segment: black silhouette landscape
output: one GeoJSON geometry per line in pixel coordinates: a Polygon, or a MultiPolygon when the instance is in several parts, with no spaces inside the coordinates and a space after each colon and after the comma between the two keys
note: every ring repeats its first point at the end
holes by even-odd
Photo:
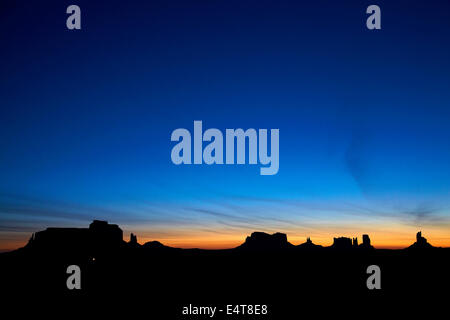
{"type": "MultiPolygon", "coordinates": [[[[139,248],[146,249],[175,249],[187,251],[195,250],[196,252],[207,251],[221,251],[225,252],[229,250],[270,251],[298,250],[302,249],[313,250],[329,249],[346,250],[374,250],[369,235],[365,234],[362,235],[362,243],[358,245],[358,238],[352,238],[342,237],[334,238],[333,244],[329,247],[314,244],[308,236],[306,242],[296,246],[288,242],[287,235],[283,233],[268,234],[263,232],[254,232],[246,238],[244,243],[234,249],[222,250],[181,249],[166,246],[157,241],[151,241],[142,245],[138,243],[136,234],[131,233],[128,243],[123,238],[123,231],[115,224],[110,224],[106,221],[95,220],[86,228],[47,228],[46,230],[33,233],[26,246],[16,251],[21,253],[36,251],[41,251],[46,252],[58,250],[68,251],[79,254],[84,254],[92,256],[116,250],[133,249],[139,248]]],[[[419,231],[416,235],[416,242],[406,249],[435,249],[419,231]]]]}
{"type": "Polygon", "coordinates": [[[369,235],[363,235],[361,243],[355,238],[336,237],[330,247],[316,245],[309,237],[304,244],[294,245],[289,242],[286,234],[254,232],[239,247],[223,250],[184,249],[169,247],[157,241],[139,244],[136,235],[131,234],[129,241],[123,241],[123,233],[119,226],[96,220],[87,228],[50,228],[33,234],[25,247],[0,255],[2,271],[2,286],[13,296],[23,297],[24,292],[37,292],[41,295],[70,299],[74,297],[91,299],[100,297],[113,299],[124,296],[132,300],[144,299],[169,319],[184,319],[179,315],[180,306],[191,303],[208,303],[223,304],[242,303],[269,304],[272,314],[277,316],[297,314],[298,300],[304,304],[303,308],[312,308],[323,302],[337,305],[360,301],[357,303],[392,303],[406,297],[421,298],[439,297],[439,288],[449,285],[450,249],[433,247],[418,231],[417,241],[407,248],[399,250],[376,249],[372,245],[369,235]],[[82,290],[68,290],[66,286],[66,268],[70,265],[79,265],[82,271],[82,290]],[[366,270],[369,265],[378,265],[381,269],[381,290],[369,290],[365,282],[369,275],[366,270]]]}

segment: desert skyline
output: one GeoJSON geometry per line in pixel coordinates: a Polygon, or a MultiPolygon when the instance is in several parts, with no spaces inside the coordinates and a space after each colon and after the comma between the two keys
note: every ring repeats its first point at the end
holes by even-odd
{"type": "MultiPolygon", "coordinates": [[[[158,241],[167,246],[187,249],[191,248],[208,249],[228,249],[236,247],[243,243],[246,237],[255,232],[263,232],[271,234],[278,232],[287,234],[288,240],[292,244],[296,245],[304,243],[308,237],[316,244],[324,246],[330,246],[333,242],[333,238],[338,237],[358,238],[358,241],[362,241],[362,234],[369,234],[373,246],[378,249],[400,249],[407,248],[415,241],[417,232],[421,231],[432,245],[438,247],[450,247],[450,238],[448,230],[440,228],[430,227],[418,229],[414,226],[403,227],[393,224],[388,224],[384,226],[362,228],[363,232],[359,232],[357,226],[350,228],[343,226],[336,228],[330,228],[326,231],[320,230],[314,230],[307,234],[301,232],[295,231],[295,227],[281,229],[275,229],[269,228],[259,229],[243,228],[238,231],[222,230],[205,230],[193,228],[187,230],[171,231],[147,231],[142,227],[135,227],[131,229],[124,228],[124,240],[128,241],[131,233],[135,234],[139,243],[142,244],[152,241],[158,241]]],[[[12,251],[21,247],[25,246],[32,234],[28,232],[18,232],[10,239],[13,241],[1,241],[0,252],[12,251]]],[[[86,224],[80,224],[75,227],[83,227],[86,224]]],[[[34,230],[34,232],[43,231],[42,230],[34,230]]],[[[64,227],[74,227],[70,225],[64,227]]]]}
{"type": "MultiPolygon", "coordinates": [[[[450,246],[450,57],[448,4],[410,6],[400,1],[383,3],[383,27],[379,30],[366,29],[367,5],[325,1],[307,3],[292,1],[218,1],[214,3],[154,0],[132,6],[122,1],[110,6],[83,0],[83,28],[68,31],[66,6],[8,1],[6,18],[0,20],[2,69],[0,80],[0,251],[24,244],[32,233],[49,227],[82,226],[94,219],[109,220],[138,235],[139,239],[158,240],[170,246],[227,247],[239,244],[252,231],[285,232],[295,244],[309,237],[318,244],[329,245],[334,236],[360,237],[363,232],[370,235],[376,247],[401,247],[409,244],[420,229],[434,246],[450,246]],[[226,129],[275,129],[278,143],[276,175],[261,175],[262,164],[250,164],[248,142],[243,165],[236,160],[214,165],[204,164],[177,165],[170,157],[177,142],[170,139],[176,128],[188,128],[194,135],[194,121],[201,121],[204,129],[214,128],[226,135],[226,129]]],[[[193,142],[191,156],[195,158],[193,142]]]]}

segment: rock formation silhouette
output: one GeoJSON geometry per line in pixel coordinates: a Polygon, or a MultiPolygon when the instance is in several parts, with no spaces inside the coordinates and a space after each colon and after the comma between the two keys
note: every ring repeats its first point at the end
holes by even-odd
{"type": "Polygon", "coordinates": [[[137,236],[135,234],[131,233],[130,235],[130,239],[128,243],[128,246],[133,247],[140,247],[140,245],[137,240],[137,236]]]}
{"type": "Polygon", "coordinates": [[[423,237],[421,231],[419,231],[416,235],[416,242],[409,247],[411,249],[424,249],[435,248],[430,244],[428,243],[427,239],[423,237]]]}
{"type": "Polygon", "coordinates": [[[120,247],[120,246],[124,244],[123,237],[123,232],[116,224],[110,224],[106,221],[94,220],[89,226],[89,228],[48,228],[45,230],[34,233],[25,248],[40,250],[56,250],[73,251],[95,253],[120,247]]]}
{"type": "Polygon", "coordinates": [[[307,249],[309,250],[314,249],[318,249],[323,247],[321,245],[317,245],[312,242],[310,238],[311,237],[307,237],[307,239],[305,243],[297,245],[297,248],[302,249],[307,249]]]}
{"type": "Polygon", "coordinates": [[[280,233],[276,233],[271,235],[263,232],[254,232],[250,236],[246,238],[245,243],[238,247],[242,249],[259,250],[267,250],[286,249],[291,248],[294,246],[287,241],[287,237],[286,234],[280,233]]]}
{"type": "MultiPolygon", "coordinates": [[[[131,233],[129,242],[123,241],[123,231],[115,224],[110,224],[106,221],[94,220],[89,226],[89,228],[54,228],[50,227],[43,231],[33,233],[25,249],[45,250],[50,251],[55,250],[85,252],[92,254],[99,252],[116,249],[124,246],[131,247],[149,249],[178,249],[166,246],[157,241],[151,241],[141,245],[138,243],[136,234],[131,233]]],[[[262,232],[253,232],[237,249],[262,250],[280,250],[297,248],[300,249],[318,249],[324,247],[314,244],[308,236],[305,243],[295,246],[288,242],[286,234],[282,233],[269,234],[262,232]]],[[[358,238],[335,237],[333,243],[330,248],[343,250],[358,249],[373,249],[369,235],[363,233],[362,238],[362,243],[358,245],[358,238]]],[[[422,235],[420,231],[416,234],[416,242],[407,248],[434,248],[422,235]]]]}
{"type": "Polygon", "coordinates": [[[334,238],[334,239],[333,243],[331,247],[335,249],[346,250],[351,249],[352,247],[352,239],[345,237],[337,237],[339,238],[334,238]]]}
{"type": "Polygon", "coordinates": [[[371,245],[371,241],[369,237],[369,235],[365,234],[364,233],[362,237],[363,241],[359,246],[359,248],[366,249],[373,249],[373,246],[371,245]]]}
{"type": "MultiPolygon", "coordinates": [[[[179,305],[186,304],[186,299],[205,301],[213,297],[226,303],[232,297],[244,301],[250,297],[276,304],[279,308],[270,312],[289,310],[298,315],[299,309],[299,296],[286,288],[307,292],[301,299],[301,312],[312,303],[319,302],[314,311],[324,307],[323,299],[328,297],[339,305],[352,304],[359,305],[369,298],[366,283],[368,275],[366,271],[370,264],[380,265],[382,272],[382,295],[371,295],[370,302],[398,301],[399,296],[410,294],[423,300],[423,296],[439,295],[443,288],[450,286],[448,271],[450,264],[450,248],[437,248],[430,250],[431,246],[419,231],[414,248],[418,247],[424,250],[404,250],[376,249],[372,247],[369,236],[365,234],[359,242],[357,238],[335,238],[332,247],[316,246],[308,236],[305,243],[295,246],[288,242],[286,234],[279,233],[271,234],[260,232],[252,233],[241,246],[232,249],[216,250],[184,249],[168,247],[157,241],[151,241],[139,246],[136,234],[131,234],[128,242],[124,242],[122,231],[117,225],[109,224],[105,221],[95,221],[87,228],[50,228],[34,234],[26,248],[0,254],[1,288],[10,296],[12,291],[20,293],[23,301],[23,292],[32,292],[32,300],[49,293],[53,296],[68,297],[72,306],[73,297],[84,297],[96,300],[103,297],[115,297],[122,305],[125,298],[130,300],[131,309],[140,304],[146,308],[151,304],[152,312],[159,306],[166,317],[156,317],[160,319],[179,319],[179,305]],[[68,290],[66,286],[67,276],[66,270],[69,265],[78,265],[81,269],[81,291],[68,290]],[[141,304],[135,303],[139,296],[146,300],[141,304]],[[375,296],[386,300],[372,300],[375,296]],[[441,290],[435,290],[438,285],[441,290]]],[[[273,319],[293,319],[278,313],[273,319]]]]}

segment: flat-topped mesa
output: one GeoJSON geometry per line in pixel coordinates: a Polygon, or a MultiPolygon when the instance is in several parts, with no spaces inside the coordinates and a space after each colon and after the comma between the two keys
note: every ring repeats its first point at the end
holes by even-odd
{"type": "Polygon", "coordinates": [[[335,236],[333,243],[331,247],[335,249],[343,249],[348,250],[346,249],[351,249],[353,244],[351,238],[344,237],[340,237],[336,238],[335,236]]]}
{"type": "Polygon", "coordinates": [[[267,250],[286,249],[294,246],[288,242],[286,234],[280,233],[276,233],[271,235],[263,232],[253,232],[250,236],[246,238],[245,242],[237,248],[256,250],[267,250]]]}
{"type": "Polygon", "coordinates": [[[56,251],[60,250],[66,252],[92,253],[117,248],[123,244],[123,232],[116,224],[110,224],[106,221],[95,220],[90,224],[89,228],[47,228],[46,230],[37,232],[33,234],[27,246],[29,248],[56,251]]]}
{"type": "Polygon", "coordinates": [[[123,232],[118,225],[114,224],[110,224],[106,221],[94,220],[89,226],[90,233],[92,244],[100,248],[119,247],[123,242],[123,232]]]}
{"type": "Polygon", "coordinates": [[[330,248],[347,250],[352,249],[359,249],[357,250],[366,249],[373,249],[369,236],[367,234],[363,234],[362,239],[363,240],[361,244],[358,244],[358,239],[357,237],[353,238],[342,237],[334,238],[334,242],[330,248]]]}

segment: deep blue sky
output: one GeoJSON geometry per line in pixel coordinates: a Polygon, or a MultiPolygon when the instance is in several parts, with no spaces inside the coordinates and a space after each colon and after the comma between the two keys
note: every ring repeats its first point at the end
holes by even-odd
{"type": "MultiPolygon", "coordinates": [[[[313,233],[319,236],[337,228],[347,235],[355,224],[366,230],[377,232],[376,224],[427,228],[439,235],[449,232],[450,176],[450,6],[448,1],[191,1],[19,1],[5,0],[0,5],[0,240],[5,244],[28,237],[30,232],[51,225],[86,225],[91,218],[107,219],[142,233],[146,237],[172,241],[192,238],[191,232],[213,232],[212,237],[245,233],[249,230],[284,231],[301,236],[313,233]],[[280,170],[276,176],[259,176],[259,166],[174,166],[170,159],[170,133],[177,128],[193,129],[193,120],[203,120],[203,128],[280,128],[280,170]],[[365,28],[365,10],[369,4],[378,4],[382,11],[382,30],[370,31],[365,28]],[[77,3],[82,9],[82,30],[70,31],[65,28],[66,6],[77,3]]],[[[450,237],[436,236],[437,241],[450,244],[450,237]]],[[[393,243],[400,237],[392,231],[393,243]]]]}

